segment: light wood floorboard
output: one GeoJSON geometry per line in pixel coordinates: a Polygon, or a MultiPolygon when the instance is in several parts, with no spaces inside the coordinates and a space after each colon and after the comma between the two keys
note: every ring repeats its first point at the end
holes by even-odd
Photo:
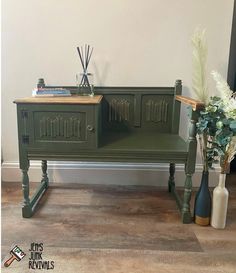
{"type": "MultiPolygon", "coordinates": [[[[20,183],[2,183],[2,262],[8,257],[12,244],[17,244],[28,255],[20,262],[14,261],[9,268],[2,268],[2,272],[36,272],[32,269],[28,269],[29,261],[29,245],[34,242],[43,243],[44,249],[42,255],[44,261],[55,261],[55,268],[51,272],[108,273],[150,273],[154,272],[205,273],[236,273],[236,175],[228,177],[227,185],[230,195],[226,230],[217,230],[210,227],[201,227],[194,224],[182,225],[174,198],[165,190],[153,187],[135,186],[117,186],[66,184],[52,184],[40,202],[34,216],[28,220],[21,217],[21,206],[22,196],[20,183]]],[[[38,183],[33,183],[32,192],[38,183]]]]}

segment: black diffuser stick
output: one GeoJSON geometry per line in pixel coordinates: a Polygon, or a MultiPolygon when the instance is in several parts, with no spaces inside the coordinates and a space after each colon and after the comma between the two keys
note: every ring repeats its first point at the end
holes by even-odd
{"type": "Polygon", "coordinates": [[[88,59],[88,65],[90,61],[90,60],[93,50],[93,49],[92,47],[90,55],[88,59]]]}
{"type": "MultiPolygon", "coordinates": [[[[85,57],[83,53],[83,46],[81,46],[82,61],[83,72],[81,80],[80,85],[86,85],[86,70],[85,61],[85,57]]],[[[86,44],[85,46],[85,53],[86,51],[86,44]]]]}
{"type": "Polygon", "coordinates": [[[85,69],[84,56],[83,51],[83,47],[81,45],[81,51],[82,59],[82,63],[83,69],[85,69]]]}
{"type": "Polygon", "coordinates": [[[83,68],[84,70],[84,67],[83,58],[79,47],[77,47],[77,48],[81,62],[83,68]]]}
{"type": "Polygon", "coordinates": [[[88,45],[86,57],[86,70],[88,66],[88,60],[89,54],[90,46],[88,45]]]}
{"type": "Polygon", "coordinates": [[[85,56],[84,61],[85,69],[87,69],[86,65],[87,61],[87,44],[85,44],[85,56]]]}
{"type": "MultiPolygon", "coordinates": [[[[83,59],[80,49],[80,47],[77,47],[77,49],[80,59],[83,69],[84,71],[84,66],[83,59]]],[[[79,84],[82,84],[84,80],[84,74],[81,80],[81,83],[79,84]]]]}
{"type": "Polygon", "coordinates": [[[90,51],[90,45],[85,44],[84,49],[83,46],[79,47],[77,47],[77,49],[80,59],[83,70],[83,74],[80,85],[90,85],[87,73],[88,66],[90,61],[93,50],[93,47],[90,51]]]}

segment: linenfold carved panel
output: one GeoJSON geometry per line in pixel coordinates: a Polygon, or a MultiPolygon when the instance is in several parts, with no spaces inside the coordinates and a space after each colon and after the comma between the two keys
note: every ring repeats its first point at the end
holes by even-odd
{"type": "Polygon", "coordinates": [[[74,117],[66,118],[61,116],[57,116],[55,117],[42,117],[39,121],[39,131],[40,137],[47,137],[54,138],[61,137],[66,138],[75,137],[80,138],[81,136],[81,122],[78,118],[74,117]]]}
{"type": "Polygon", "coordinates": [[[130,103],[128,100],[124,99],[112,99],[109,103],[109,122],[116,121],[116,122],[129,121],[130,119],[130,103]]]}
{"type": "Polygon", "coordinates": [[[157,123],[158,122],[167,122],[168,112],[168,104],[165,100],[155,101],[150,99],[150,100],[147,101],[145,105],[145,109],[146,121],[149,121],[157,123]]]}

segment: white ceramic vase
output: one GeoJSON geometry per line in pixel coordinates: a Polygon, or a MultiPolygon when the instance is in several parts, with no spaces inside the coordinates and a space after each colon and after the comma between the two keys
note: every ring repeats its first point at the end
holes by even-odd
{"type": "Polygon", "coordinates": [[[217,187],[215,188],[213,192],[212,207],[211,226],[217,229],[223,229],[225,228],[227,212],[228,202],[228,195],[229,195],[228,191],[225,187],[226,174],[221,173],[219,177],[219,183],[217,187]]]}

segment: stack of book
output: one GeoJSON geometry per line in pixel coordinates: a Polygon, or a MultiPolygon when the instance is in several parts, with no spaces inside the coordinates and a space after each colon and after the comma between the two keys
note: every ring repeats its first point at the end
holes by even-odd
{"type": "Polygon", "coordinates": [[[60,97],[71,96],[71,91],[63,88],[52,88],[46,87],[48,88],[35,88],[32,92],[32,96],[37,97],[60,97]]]}

